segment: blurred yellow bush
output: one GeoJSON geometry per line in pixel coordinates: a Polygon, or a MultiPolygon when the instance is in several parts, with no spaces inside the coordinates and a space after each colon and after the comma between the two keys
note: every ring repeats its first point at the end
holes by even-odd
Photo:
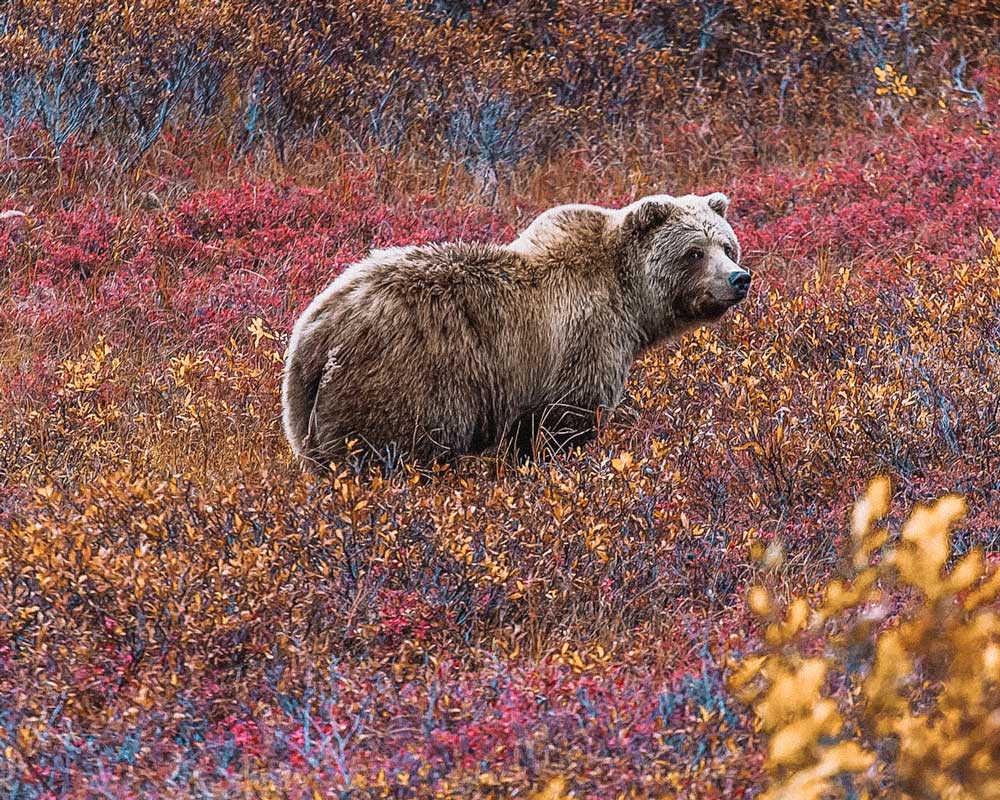
{"type": "Polygon", "coordinates": [[[765,767],[771,782],[765,800],[802,800],[831,796],[865,797],[946,798],[977,800],[1000,797],[1000,617],[989,607],[1000,592],[1000,571],[986,567],[981,549],[974,548],[957,558],[948,536],[967,511],[964,500],[952,494],[913,511],[896,537],[880,522],[889,511],[890,483],[886,477],[875,478],[855,507],[852,519],[852,551],[844,578],[830,581],[820,599],[792,598],[783,615],[768,590],[759,584],[749,591],[749,606],[767,624],[765,650],[740,662],[730,679],[731,688],[755,709],[758,724],[769,738],[765,767]]]}

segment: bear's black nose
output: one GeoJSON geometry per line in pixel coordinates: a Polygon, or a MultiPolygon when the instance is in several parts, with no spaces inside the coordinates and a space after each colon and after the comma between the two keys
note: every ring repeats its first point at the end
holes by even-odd
{"type": "Polygon", "coordinates": [[[742,270],[738,270],[730,273],[728,277],[729,284],[738,292],[744,296],[747,294],[751,281],[751,274],[742,270]]]}

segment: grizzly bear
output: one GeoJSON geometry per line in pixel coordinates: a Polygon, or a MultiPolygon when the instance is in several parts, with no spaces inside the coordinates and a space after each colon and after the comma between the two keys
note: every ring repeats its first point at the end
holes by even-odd
{"type": "Polygon", "coordinates": [[[365,259],[349,267],[314,299],[295,324],[288,349],[282,392],[284,430],[294,451],[306,464],[321,465],[343,453],[350,438],[386,459],[440,460],[506,443],[524,455],[540,444],[555,450],[582,443],[593,435],[598,413],[620,402],[630,365],[641,351],[696,325],[712,321],[747,296],[751,276],[740,264],[740,246],[726,217],[729,201],[723,193],[702,196],[651,195],[618,210],[589,205],[561,205],[542,214],[508,245],[457,242],[375,250],[365,259]]]}

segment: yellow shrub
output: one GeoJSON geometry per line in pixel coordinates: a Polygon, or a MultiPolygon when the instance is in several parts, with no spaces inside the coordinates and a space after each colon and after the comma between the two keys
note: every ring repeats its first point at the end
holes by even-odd
{"type": "Polygon", "coordinates": [[[750,590],[749,605],[756,615],[768,621],[763,651],[740,662],[730,679],[730,687],[755,709],[758,724],[769,739],[765,767],[771,784],[762,798],[796,800],[833,796],[879,797],[981,799],[1000,797],[1000,618],[989,606],[1000,593],[1000,571],[987,569],[982,552],[975,548],[953,563],[949,533],[965,514],[965,501],[953,494],[914,510],[896,537],[878,524],[889,510],[890,485],[886,477],[875,479],[853,510],[852,551],[844,577],[830,581],[819,599],[791,598],[783,614],[768,589],[757,585],[750,590]]]}

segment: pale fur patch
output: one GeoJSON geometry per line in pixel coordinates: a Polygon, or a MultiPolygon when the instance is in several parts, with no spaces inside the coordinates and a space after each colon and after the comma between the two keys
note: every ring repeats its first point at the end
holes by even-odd
{"type": "Polygon", "coordinates": [[[689,194],[681,196],[665,194],[644,196],[621,208],[616,209],[590,204],[565,204],[548,209],[537,217],[521,232],[517,238],[505,246],[506,250],[528,257],[543,252],[552,244],[553,240],[567,236],[567,231],[559,223],[560,219],[575,211],[597,212],[605,215],[611,225],[622,225],[629,214],[649,202],[677,205],[688,211],[715,213],[707,205],[707,196],[689,194]]]}
{"type": "Polygon", "coordinates": [[[641,198],[622,208],[612,210],[611,216],[615,224],[622,225],[629,214],[637,210],[642,206],[649,202],[655,202],[663,204],[669,204],[674,203],[683,198],[679,198],[667,194],[651,195],[641,198]]]}
{"type": "Polygon", "coordinates": [[[635,211],[648,202],[655,202],[667,205],[676,205],[689,212],[708,213],[715,216],[716,212],[708,206],[707,199],[710,195],[697,195],[691,194],[680,196],[674,196],[667,194],[651,195],[641,198],[622,208],[611,211],[611,216],[617,225],[623,223],[629,214],[635,211]]]}
{"type": "Polygon", "coordinates": [[[598,212],[610,218],[617,212],[613,209],[587,204],[567,204],[550,208],[534,219],[524,231],[513,241],[505,246],[506,250],[527,257],[544,252],[554,241],[567,235],[567,231],[557,222],[559,218],[576,211],[598,212]]]}
{"type": "Polygon", "coordinates": [[[605,215],[611,225],[622,225],[629,214],[649,202],[678,205],[688,211],[715,213],[708,208],[705,196],[693,195],[674,196],[667,194],[658,194],[642,197],[621,208],[611,208],[590,204],[569,204],[557,206],[547,210],[534,219],[527,228],[522,231],[517,238],[505,246],[507,250],[526,257],[545,252],[554,241],[569,234],[559,222],[574,211],[596,212],[605,215]]]}

